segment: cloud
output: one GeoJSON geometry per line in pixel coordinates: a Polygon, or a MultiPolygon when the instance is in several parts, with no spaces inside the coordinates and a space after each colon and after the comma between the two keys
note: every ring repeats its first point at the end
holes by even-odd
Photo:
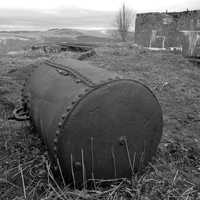
{"type": "Polygon", "coordinates": [[[9,9],[5,10],[0,9],[0,29],[2,28],[9,27],[14,25],[17,27],[34,27],[37,29],[42,29],[42,30],[51,28],[78,27],[109,27],[113,25],[115,14],[114,12],[100,11],[96,11],[80,9],[62,9],[58,11],[58,9],[56,12],[49,10],[42,11],[34,10],[11,10],[13,9],[7,10],[9,9]]]}
{"type": "Polygon", "coordinates": [[[72,0],[74,1],[66,0],[2,0],[0,4],[0,8],[19,9],[28,10],[26,9],[37,10],[42,10],[53,11],[59,10],[63,8],[77,8],[93,10],[114,11],[118,10],[124,2],[131,8],[138,11],[138,12],[147,11],[158,11],[173,10],[178,11],[183,9],[184,10],[188,8],[189,9],[200,9],[200,5],[199,0],[165,0],[167,1],[159,0],[72,0]]]}

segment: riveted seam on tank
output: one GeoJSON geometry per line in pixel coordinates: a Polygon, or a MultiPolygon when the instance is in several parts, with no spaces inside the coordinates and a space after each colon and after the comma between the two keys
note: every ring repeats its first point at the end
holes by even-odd
{"type": "Polygon", "coordinates": [[[96,84],[94,83],[89,79],[73,69],[68,66],[56,63],[54,63],[50,61],[45,61],[45,65],[46,64],[51,67],[58,69],[60,69],[64,71],[69,73],[70,76],[74,78],[75,82],[78,84],[83,82],[86,85],[90,87],[95,87],[96,84]]]}
{"type": "Polygon", "coordinates": [[[94,91],[102,86],[103,86],[111,82],[117,81],[112,79],[107,82],[103,82],[103,84],[98,85],[95,87],[91,89],[87,88],[81,93],[77,95],[77,98],[71,102],[72,107],[67,107],[65,112],[61,117],[61,119],[58,123],[58,130],[57,128],[55,136],[53,140],[54,145],[53,150],[54,148],[54,158],[57,159],[58,159],[57,154],[58,156],[58,147],[57,149],[58,142],[58,138],[61,133],[62,135],[62,129],[65,121],[69,118],[70,114],[74,108],[78,105],[81,100],[85,98],[88,94],[94,91]]]}
{"type": "Polygon", "coordinates": [[[92,90],[87,89],[87,91],[85,88],[84,92],[80,93],[75,99],[76,100],[72,100],[71,105],[73,106],[68,106],[66,109],[64,114],[62,114],[61,119],[58,123],[58,130],[57,128],[55,136],[53,140],[54,146],[53,145],[54,157],[56,159],[58,159],[58,146],[57,148],[58,142],[58,138],[61,133],[62,133],[62,128],[63,130],[64,123],[68,118],[73,109],[76,107],[81,100],[82,99],[92,90]]]}
{"type": "Polygon", "coordinates": [[[96,90],[105,85],[109,84],[109,83],[117,81],[112,79],[113,80],[106,81],[108,82],[103,82],[103,83],[92,88],[86,88],[82,93],[78,94],[74,101],[73,99],[71,103],[72,106],[70,107],[69,105],[66,109],[65,112],[61,117],[60,121],[58,123],[58,129],[56,131],[55,138],[54,136],[53,143],[54,147],[53,145],[54,156],[55,160],[58,159],[58,147],[57,147],[59,139],[58,138],[62,133],[63,126],[65,121],[69,118],[70,114],[81,101],[83,99],[90,93],[96,90]],[[64,116],[66,117],[63,117],[64,116]]]}
{"type": "Polygon", "coordinates": [[[120,76],[116,76],[112,78],[111,77],[106,80],[101,80],[99,85],[98,83],[97,86],[97,87],[101,85],[109,83],[114,81],[118,81],[122,78],[120,76]]]}
{"type": "Polygon", "coordinates": [[[125,79],[118,79],[120,78],[114,79],[110,78],[104,81],[100,81],[100,83],[96,85],[95,89],[96,89],[108,84],[122,80],[127,80],[125,79]]]}

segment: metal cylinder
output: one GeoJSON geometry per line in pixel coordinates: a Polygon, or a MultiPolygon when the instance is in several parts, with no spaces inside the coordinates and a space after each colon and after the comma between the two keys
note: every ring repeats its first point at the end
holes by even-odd
{"type": "Polygon", "coordinates": [[[87,63],[69,59],[58,59],[54,62],[45,62],[39,65],[32,73],[26,84],[23,95],[32,120],[38,132],[41,136],[48,148],[51,159],[55,163],[59,162],[63,175],[68,183],[73,182],[80,182],[84,179],[107,179],[129,177],[136,171],[143,169],[155,154],[162,134],[162,113],[161,108],[154,94],[144,85],[136,81],[124,79],[113,72],[95,67],[87,63]]]}

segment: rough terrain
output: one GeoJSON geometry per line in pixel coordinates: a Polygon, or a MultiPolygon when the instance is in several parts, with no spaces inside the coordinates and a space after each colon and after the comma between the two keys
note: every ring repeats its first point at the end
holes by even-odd
{"type": "Polygon", "coordinates": [[[200,66],[192,64],[180,55],[162,51],[153,52],[127,43],[116,44],[112,43],[107,43],[103,46],[95,49],[96,55],[86,58],[85,60],[99,67],[118,72],[128,78],[138,80],[148,86],[156,95],[162,107],[164,119],[163,137],[158,149],[157,155],[147,168],[143,175],[136,175],[129,180],[109,180],[106,188],[102,186],[103,180],[98,180],[96,184],[96,188],[84,190],[74,189],[68,186],[59,185],[53,177],[49,167],[50,164],[47,153],[42,143],[28,122],[19,122],[7,119],[12,116],[12,109],[20,103],[20,92],[31,64],[35,62],[40,62],[44,59],[60,56],[77,57],[79,53],[66,52],[62,52],[58,54],[30,54],[5,55],[0,57],[0,170],[0,199],[4,200],[17,199],[108,199],[126,199],[157,200],[162,199],[179,200],[200,200],[200,66]]]}

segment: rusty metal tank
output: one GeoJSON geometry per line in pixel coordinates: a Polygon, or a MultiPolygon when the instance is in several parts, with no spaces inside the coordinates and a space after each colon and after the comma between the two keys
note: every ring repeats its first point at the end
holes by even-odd
{"type": "Polygon", "coordinates": [[[105,70],[91,65],[86,62],[69,59],[60,58],[53,62],[47,61],[36,67],[29,78],[23,91],[23,99],[31,117],[33,124],[47,146],[52,161],[55,165],[59,162],[64,177],[67,183],[74,182],[78,183],[83,180],[96,179],[109,179],[126,177],[130,177],[136,171],[141,171],[154,156],[162,134],[162,112],[158,101],[149,88],[137,81],[126,79],[119,77],[116,73],[105,70]]]}

